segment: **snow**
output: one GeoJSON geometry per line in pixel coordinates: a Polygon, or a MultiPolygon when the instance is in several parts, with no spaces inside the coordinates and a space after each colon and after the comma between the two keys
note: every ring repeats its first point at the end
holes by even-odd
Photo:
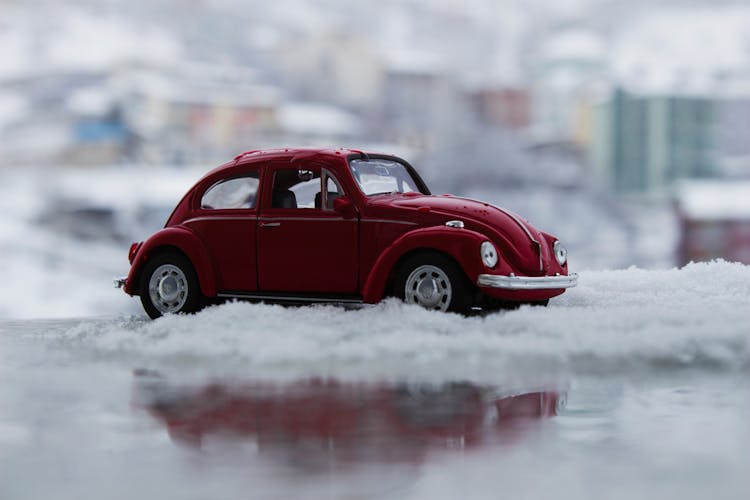
{"type": "Polygon", "coordinates": [[[360,135],[363,126],[357,116],[335,106],[321,103],[301,102],[287,102],[280,106],[278,112],[278,119],[280,127],[285,131],[292,134],[329,137],[348,137],[360,135]]]}
{"type": "Polygon", "coordinates": [[[677,198],[680,211],[689,219],[696,220],[728,220],[732,219],[750,221],[750,181],[732,180],[734,181],[685,181],[679,186],[677,198]]]}
{"type": "Polygon", "coordinates": [[[130,241],[142,240],[160,227],[186,190],[203,174],[206,170],[179,170],[138,167],[113,168],[97,170],[18,170],[1,172],[0,197],[0,273],[3,277],[3,285],[0,289],[0,318],[52,318],[111,315],[125,312],[136,313],[139,309],[135,303],[122,302],[122,292],[112,288],[112,279],[128,272],[127,253],[130,241]],[[132,240],[112,241],[102,234],[100,239],[79,240],[65,228],[54,230],[54,215],[67,207],[113,209],[116,227],[89,228],[89,232],[117,233],[132,240]],[[52,227],[40,223],[43,218],[52,219],[52,227]],[[153,215],[144,219],[144,213],[153,215]]]}
{"type": "Polygon", "coordinates": [[[750,21],[750,9],[744,5],[725,6],[717,7],[695,6],[690,9],[657,9],[636,19],[616,35],[611,56],[613,74],[616,80],[623,82],[629,90],[646,93],[676,92],[688,94],[711,95],[717,93],[725,83],[722,79],[747,70],[747,47],[750,40],[746,27],[750,21]]]}
{"type": "Polygon", "coordinates": [[[607,48],[600,36],[594,32],[587,29],[579,28],[569,29],[556,33],[545,42],[541,49],[541,55],[548,63],[553,62],[569,62],[574,61],[600,63],[605,59],[607,48]]]}
{"type": "Polygon", "coordinates": [[[99,168],[95,173],[85,169],[70,169],[48,174],[44,186],[43,196],[80,201],[93,206],[111,207],[117,210],[125,210],[144,205],[165,205],[173,208],[192,185],[196,182],[208,171],[205,167],[164,168],[137,166],[99,168]]]}
{"type": "Polygon", "coordinates": [[[27,116],[29,112],[29,106],[28,101],[22,94],[13,92],[0,92],[0,132],[4,126],[12,124],[27,116]]]}
{"type": "Polygon", "coordinates": [[[74,113],[81,116],[86,116],[99,117],[104,116],[115,107],[115,96],[110,92],[103,88],[97,87],[90,87],[88,88],[82,88],[75,90],[68,99],[67,104],[68,109],[74,113]]]}
{"type": "Polygon", "coordinates": [[[95,357],[121,357],[136,366],[180,367],[188,365],[212,371],[233,370],[261,375],[282,372],[287,376],[318,375],[345,378],[362,376],[389,379],[407,379],[418,376],[480,381],[499,372],[531,376],[543,365],[545,370],[581,374],[607,374],[674,367],[731,370],[750,367],[750,306],[750,266],[719,261],[689,265],[682,269],[651,271],[635,269],[581,273],[579,286],[552,300],[549,308],[527,307],[472,318],[429,311],[391,299],[377,305],[351,310],[333,306],[287,307],[237,302],[213,307],[192,316],[172,316],[153,321],[129,319],[95,322],[85,321],[61,334],[62,343],[90,350],[95,357]]]}
{"type": "Polygon", "coordinates": [[[390,49],[385,55],[385,63],[387,70],[393,73],[400,74],[431,76],[441,75],[446,69],[445,63],[442,57],[436,52],[399,47],[398,50],[390,49]]]}
{"type": "Polygon", "coordinates": [[[73,68],[93,70],[109,68],[119,62],[126,62],[135,60],[155,64],[171,63],[181,55],[181,48],[176,41],[165,33],[146,26],[132,26],[114,17],[103,16],[73,9],[60,17],[58,30],[55,34],[53,43],[46,47],[49,65],[67,69],[73,68]]]}

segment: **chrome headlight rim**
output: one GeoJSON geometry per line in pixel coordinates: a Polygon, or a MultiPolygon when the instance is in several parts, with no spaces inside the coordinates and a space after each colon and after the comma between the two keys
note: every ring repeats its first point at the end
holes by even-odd
{"type": "Polygon", "coordinates": [[[568,256],[568,252],[566,247],[558,240],[556,240],[553,245],[553,249],[555,256],[555,258],[559,265],[562,266],[566,265],[568,256]]]}
{"type": "Polygon", "coordinates": [[[499,255],[496,248],[492,242],[488,241],[483,241],[480,247],[480,256],[483,263],[487,268],[492,269],[496,267],[499,261],[499,255]]]}

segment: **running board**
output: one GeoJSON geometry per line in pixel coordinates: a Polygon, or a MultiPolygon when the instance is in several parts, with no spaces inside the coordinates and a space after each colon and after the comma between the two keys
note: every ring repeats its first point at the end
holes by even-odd
{"type": "Polygon", "coordinates": [[[275,302],[308,303],[358,304],[359,305],[363,304],[362,297],[355,295],[320,295],[322,294],[307,295],[277,292],[278,293],[260,292],[221,292],[216,295],[221,298],[268,301],[275,302]]]}

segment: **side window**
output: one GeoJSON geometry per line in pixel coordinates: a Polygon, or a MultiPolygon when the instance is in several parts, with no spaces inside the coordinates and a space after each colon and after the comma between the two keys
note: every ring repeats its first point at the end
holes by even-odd
{"type": "Polygon", "coordinates": [[[278,169],[274,174],[272,194],[272,208],[315,209],[315,194],[319,192],[321,184],[320,173],[309,169],[278,169]]]}
{"type": "Polygon", "coordinates": [[[296,197],[297,203],[297,208],[312,209],[319,208],[316,204],[316,196],[320,191],[321,182],[320,173],[307,170],[298,170],[299,182],[290,188],[296,197]]]}
{"type": "Polygon", "coordinates": [[[243,177],[234,178],[222,181],[215,184],[204,193],[201,202],[201,208],[206,209],[247,209],[254,208],[256,204],[256,196],[259,182],[258,179],[258,173],[255,172],[243,177]]]}
{"type": "Polygon", "coordinates": [[[272,208],[288,208],[333,210],[333,200],[343,195],[340,185],[332,175],[325,169],[280,169],[275,172],[274,177],[272,197],[272,208]]]}

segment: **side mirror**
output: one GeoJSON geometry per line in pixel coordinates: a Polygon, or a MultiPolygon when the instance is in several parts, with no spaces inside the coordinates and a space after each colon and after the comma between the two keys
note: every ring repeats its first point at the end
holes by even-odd
{"type": "Polygon", "coordinates": [[[333,210],[341,215],[345,218],[348,219],[356,217],[357,213],[356,209],[352,202],[347,197],[344,196],[333,199],[333,210]]]}

